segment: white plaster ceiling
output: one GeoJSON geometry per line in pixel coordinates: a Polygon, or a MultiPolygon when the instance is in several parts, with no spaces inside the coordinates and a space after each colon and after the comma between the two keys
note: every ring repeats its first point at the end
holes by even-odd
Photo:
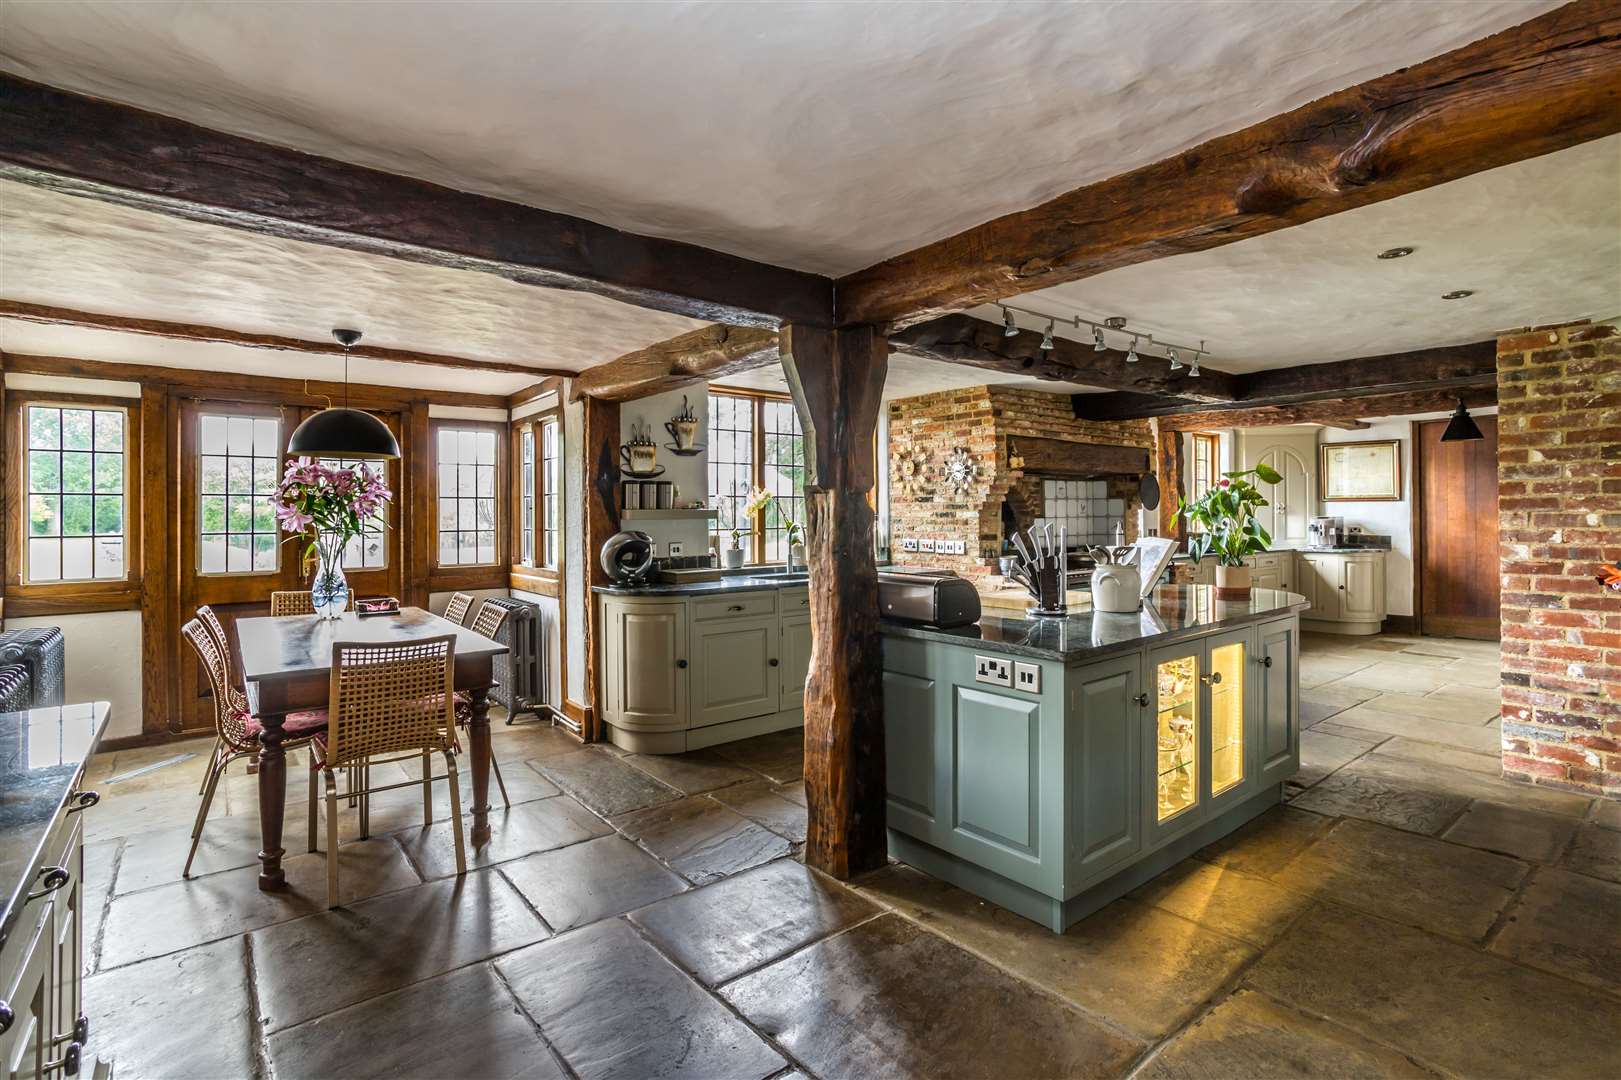
{"type": "MultiPolygon", "coordinates": [[[[1176,343],[1208,340],[1212,366],[1236,372],[1322,362],[1484,340],[1513,327],[1608,316],[1621,308],[1621,136],[1613,136],[1220,248],[1140,264],[1009,300],[1047,314],[1099,319],[1117,314],[1176,343]],[[1375,258],[1380,251],[1399,246],[1414,247],[1412,256],[1386,261],[1375,258]],[[1474,290],[1467,299],[1442,301],[1443,292],[1474,290]]],[[[1060,336],[1087,340],[1091,331],[1060,328],[1060,336]]],[[[1000,319],[995,305],[974,309],[981,318],[1000,319]]],[[[1025,326],[1039,327],[1039,320],[1021,317],[1025,326]]]]}
{"type": "MultiPolygon", "coordinates": [[[[1087,387],[983,370],[921,358],[901,353],[892,353],[888,359],[888,367],[882,398],[888,400],[923,395],[956,388],[987,385],[1003,385],[1063,394],[1088,391],[1087,387]]],[[[788,386],[780,366],[775,364],[725,378],[723,382],[728,386],[788,393],[788,386]]]]}
{"type": "MultiPolygon", "coordinates": [[[[16,183],[0,182],[0,295],[6,299],[111,314],[326,341],[331,327],[350,326],[364,330],[364,344],[578,371],[706,323],[584,293],[522,285],[491,274],[443,268],[297,241],[284,240],[56,193],[16,183]]],[[[63,347],[74,348],[73,336],[87,341],[105,331],[83,330],[62,339],[63,347]]],[[[245,350],[219,346],[221,358],[245,350]]]]}
{"type": "Polygon", "coordinates": [[[288,146],[807,270],[839,274],[1155,160],[1351,85],[1455,48],[1558,6],[1558,0],[1298,0],[1294,2],[894,3],[232,3],[9,0],[0,6],[0,67],[30,78],[288,146]]]}

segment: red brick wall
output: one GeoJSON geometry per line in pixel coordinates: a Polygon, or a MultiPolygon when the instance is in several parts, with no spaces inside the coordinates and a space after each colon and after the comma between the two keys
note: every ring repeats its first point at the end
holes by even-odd
{"type": "Polygon", "coordinates": [[[1621,594],[1606,591],[1593,579],[1599,563],[1621,559],[1621,337],[1614,326],[1582,324],[1517,332],[1498,339],[1503,768],[1505,776],[1590,793],[1621,797],[1621,594]]]}
{"type": "MultiPolygon", "coordinates": [[[[1017,486],[1021,507],[1028,508],[1032,499],[1040,512],[1041,486],[1027,483],[1023,473],[1006,467],[1006,437],[1031,436],[1153,448],[1153,436],[1147,421],[1099,423],[1074,419],[1069,395],[1003,387],[977,386],[893,401],[889,406],[890,463],[905,455],[922,463],[922,478],[902,492],[892,466],[890,500],[891,537],[965,539],[969,552],[962,556],[903,552],[892,538],[891,557],[896,561],[950,568],[969,577],[993,573],[1001,536],[1000,512],[1004,497],[1017,486]],[[970,490],[960,495],[947,489],[940,475],[946,459],[957,446],[970,451],[978,471],[970,490]]],[[[1128,512],[1128,527],[1134,527],[1134,514],[1128,512]]]]}

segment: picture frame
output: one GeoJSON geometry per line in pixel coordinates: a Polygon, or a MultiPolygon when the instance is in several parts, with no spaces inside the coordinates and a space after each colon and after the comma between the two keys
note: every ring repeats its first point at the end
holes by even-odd
{"type": "Polygon", "coordinates": [[[1401,439],[1321,444],[1319,448],[1319,489],[1321,502],[1401,501],[1403,497],[1401,470],[1401,439]]]}

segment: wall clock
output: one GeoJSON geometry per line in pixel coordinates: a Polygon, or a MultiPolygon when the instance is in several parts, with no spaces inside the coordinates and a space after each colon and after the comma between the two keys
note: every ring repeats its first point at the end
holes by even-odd
{"type": "Polygon", "coordinates": [[[913,447],[903,447],[893,453],[890,460],[890,469],[891,483],[896,493],[908,496],[916,491],[924,478],[925,468],[925,456],[913,447]]]}
{"type": "Polygon", "coordinates": [[[945,486],[953,492],[959,494],[966,493],[973,484],[977,476],[978,469],[972,457],[965,448],[959,447],[952,451],[943,466],[943,477],[945,486]]]}

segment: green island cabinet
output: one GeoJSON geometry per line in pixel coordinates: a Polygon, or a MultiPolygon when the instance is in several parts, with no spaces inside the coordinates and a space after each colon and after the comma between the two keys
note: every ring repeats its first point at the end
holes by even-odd
{"type": "Polygon", "coordinates": [[[620,748],[641,753],[678,753],[801,725],[811,640],[808,589],[764,586],[707,590],[697,586],[597,591],[603,630],[601,649],[601,685],[608,739],[620,748]]]}
{"type": "Polygon", "coordinates": [[[1248,601],[1218,601],[1209,586],[1162,586],[1139,615],[1078,614],[1063,620],[986,617],[976,626],[946,632],[885,622],[883,677],[890,854],[1059,931],[1281,801],[1282,783],[1299,769],[1299,613],[1305,599],[1282,590],[1256,589],[1248,601]]]}

